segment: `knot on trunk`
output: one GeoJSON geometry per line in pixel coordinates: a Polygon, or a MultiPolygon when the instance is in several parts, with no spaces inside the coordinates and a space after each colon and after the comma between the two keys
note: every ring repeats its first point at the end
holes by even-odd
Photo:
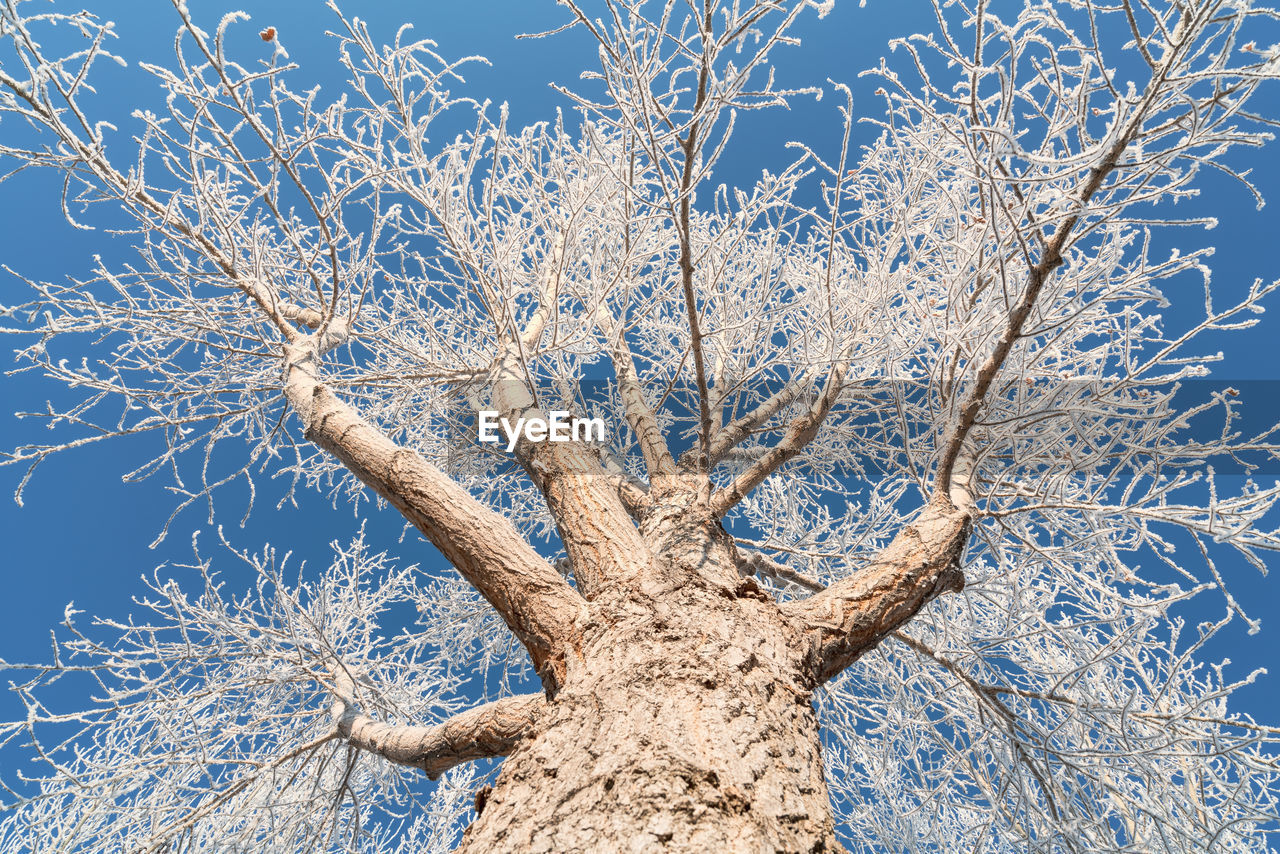
{"type": "Polygon", "coordinates": [[[946,593],[958,593],[963,591],[966,579],[958,564],[952,564],[947,566],[938,573],[932,589],[925,599],[926,603],[946,593]]]}

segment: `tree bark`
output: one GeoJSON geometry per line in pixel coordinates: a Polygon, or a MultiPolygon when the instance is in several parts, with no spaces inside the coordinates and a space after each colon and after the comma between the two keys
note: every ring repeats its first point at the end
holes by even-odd
{"type": "MultiPolygon", "coordinates": [[[[737,576],[733,566],[716,565],[727,559],[723,532],[715,525],[699,548],[671,550],[638,574],[646,576],[645,595],[623,586],[606,588],[592,603],[583,628],[581,658],[571,662],[564,685],[535,724],[529,738],[512,752],[477,818],[464,835],[461,852],[603,852],[834,852],[844,850],[838,844],[821,760],[818,723],[811,699],[813,681],[804,659],[801,632],[750,578],[727,588],[722,579],[737,576]],[[687,565],[687,555],[704,554],[698,566],[687,565]]],[[[685,529],[686,546],[697,535],[685,529]]]]}
{"type": "Polygon", "coordinates": [[[946,497],[935,497],[910,524],[901,529],[891,542],[858,571],[808,599],[784,604],[783,610],[804,628],[804,642],[808,648],[807,662],[820,684],[834,677],[893,632],[904,625],[930,601],[943,593],[961,591],[965,585],[960,563],[970,532],[970,515],[946,497]]]}

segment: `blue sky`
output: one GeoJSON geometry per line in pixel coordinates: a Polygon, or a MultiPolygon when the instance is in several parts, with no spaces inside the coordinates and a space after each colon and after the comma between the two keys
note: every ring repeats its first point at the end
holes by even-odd
{"type": "MultiPolygon", "coordinates": [[[[0,506],[0,560],[5,582],[0,600],[0,658],[13,661],[47,657],[49,630],[60,621],[69,599],[88,612],[122,617],[141,588],[139,577],[161,562],[188,557],[191,530],[210,527],[202,509],[193,508],[176,520],[168,540],[157,549],[147,549],[176,503],[162,477],[127,485],[120,477],[150,457],[155,439],[143,437],[66,453],[43,465],[26,491],[24,508],[7,499],[0,506]]],[[[472,65],[465,92],[475,98],[509,103],[516,125],[553,118],[555,107],[568,105],[547,83],[572,81],[595,60],[593,51],[573,34],[550,41],[515,41],[516,33],[553,27],[566,15],[550,0],[493,0],[467,3],[382,1],[348,6],[370,22],[375,34],[389,41],[403,21],[414,21],[416,34],[434,39],[446,57],[486,54],[493,66],[472,65]]],[[[805,45],[778,55],[783,85],[824,85],[830,77],[855,85],[855,108],[875,116],[881,105],[857,72],[878,62],[890,37],[930,27],[933,13],[926,2],[871,0],[865,9],[847,1],[821,22],[812,14],[801,31],[805,45]]],[[[22,174],[0,188],[0,261],[31,278],[54,281],[87,272],[95,253],[109,261],[129,258],[129,239],[72,229],[60,216],[55,175],[22,174]]],[[[1233,294],[1257,277],[1270,280],[1280,275],[1271,244],[1280,233],[1274,207],[1256,211],[1250,194],[1220,175],[1204,175],[1202,197],[1179,212],[1216,215],[1222,222],[1217,231],[1184,230],[1175,235],[1189,246],[1215,244],[1214,281],[1233,294]]],[[[275,25],[293,60],[304,65],[295,80],[313,80],[335,92],[340,84],[332,42],[323,35],[333,16],[315,1],[222,3],[218,0],[191,0],[192,11],[211,31],[225,10],[242,7],[254,17],[235,31],[231,47],[246,59],[269,50],[257,36],[259,28],[275,25]]],[[[782,145],[793,137],[831,151],[840,143],[837,99],[798,99],[791,113],[748,117],[720,174],[721,180],[748,180],[764,168],[778,169],[788,156],[782,145]]],[[[271,511],[278,494],[265,489],[253,520],[241,531],[235,511],[219,514],[235,544],[254,550],[265,541],[323,564],[329,539],[346,536],[361,524],[348,505],[332,509],[320,495],[305,495],[300,507],[271,511]]],[[[1218,641],[1209,658],[1231,657],[1236,677],[1270,663],[1280,624],[1269,616],[1280,603],[1280,579],[1267,580],[1245,566],[1223,567],[1238,599],[1263,620],[1262,634],[1249,638],[1238,622],[1218,641]]],[[[82,4],[118,21],[118,54],[164,63],[169,53],[177,18],[166,0],[82,4]]],[[[1208,343],[1205,350],[1223,349],[1227,358],[1215,373],[1225,380],[1274,380],[1254,386],[1260,395],[1280,396],[1280,360],[1274,347],[1280,319],[1268,314],[1259,328],[1208,343]]],[[[0,377],[0,449],[42,438],[36,420],[18,421],[12,412],[43,409],[45,400],[65,398],[65,392],[31,374],[0,377]]],[[[159,90],[134,66],[128,69],[102,68],[96,111],[120,125],[120,151],[128,151],[129,111],[159,102],[159,90]]],[[[1275,723],[1280,690],[1280,669],[1274,677],[1242,692],[1236,709],[1275,723]]],[[[1273,151],[1247,157],[1256,183],[1280,205],[1280,160],[1273,151]]],[[[395,551],[403,523],[389,511],[368,516],[369,533],[395,551]]],[[[1191,318],[1203,304],[1195,283],[1188,281],[1186,294],[1173,293],[1172,316],[1191,318]]],[[[7,276],[0,283],[0,304],[22,302],[23,284],[7,276]]],[[[1254,106],[1265,115],[1280,116],[1280,92],[1268,92],[1254,106]]],[[[429,564],[438,559],[427,545],[401,548],[406,559],[429,564]]],[[[0,491],[11,494],[23,472],[7,467],[0,470],[0,491]]],[[[2,338],[7,370],[16,339],[2,338]]],[[[12,713],[13,704],[0,698],[0,713],[12,713]]]]}

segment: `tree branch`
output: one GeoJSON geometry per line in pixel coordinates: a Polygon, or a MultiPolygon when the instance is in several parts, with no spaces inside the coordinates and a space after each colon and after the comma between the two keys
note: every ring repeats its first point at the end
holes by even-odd
{"type": "Polygon", "coordinates": [[[653,411],[644,398],[634,358],[625,337],[625,326],[620,326],[615,333],[612,329],[614,321],[603,301],[597,309],[597,323],[603,333],[611,339],[610,352],[626,419],[635,435],[645,462],[651,484],[655,484],[676,474],[676,465],[653,411]]]}
{"type": "Polygon", "coordinates": [[[651,505],[647,484],[639,478],[629,472],[624,463],[616,453],[607,448],[600,448],[600,462],[607,476],[611,479],[620,499],[630,516],[634,519],[642,518],[651,505]]]}
{"type": "Polygon", "coordinates": [[[1005,328],[995,347],[981,366],[956,422],[943,442],[935,482],[935,490],[946,493],[951,487],[953,468],[985,402],[986,395],[1022,331],[1043,288],[1055,269],[1063,263],[1063,253],[1070,244],[1073,232],[1083,216],[1081,212],[1099,190],[1107,177],[1116,170],[1125,151],[1138,136],[1151,108],[1184,47],[1192,41],[1187,34],[1191,19],[1182,17],[1170,38],[1166,51],[1131,116],[1080,186],[1077,198],[1077,212],[1062,220],[1046,243],[1038,261],[1029,267],[1026,285],[1018,303],[1010,310],[1005,328]]]}
{"type": "MultiPolygon", "coordinates": [[[[800,382],[794,381],[787,384],[752,410],[727,424],[715,433],[709,449],[710,465],[714,466],[724,459],[729,452],[748,438],[755,429],[761,426],[783,409],[796,401],[802,393],[805,386],[800,382]]],[[[692,471],[697,465],[696,455],[692,449],[682,454],[679,463],[681,470],[692,471]]]]}
{"type": "Polygon", "coordinates": [[[563,682],[565,659],[577,639],[576,621],[585,603],[552,566],[527,543],[508,520],[476,501],[466,490],[412,450],[395,444],[317,380],[315,346],[286,344],[285,396],[304,424],[306,438],[338,459],[355,475],[395,507],[424,534],[497,611],[528,650],[549,694],[563,682]]]}
{"type": "Polygon", "coordinates": [[[784,464],[802,451],[817,434],[823,422],[838,398],[848,366],[848,362],[842,361],[834,366],[818,399],[805,414],[793,420],[778,443],[729,484],[716,492],[711,498],[710,507],[714,518],[722,517],[766,478],[784,464]]]}
{"type": "Polygon", "coordinates": [[[554,691],[562,680],[566,650],[576,638],[575,621],[583,602],[562,577],[521,537],[512,524],[476,501],[459,485],[410,449],[399,447],[318,381],[319,355],[342,342],[351,333],[348,325],[329,322],[333,314],[286,303],[256,278],[244,274],[216,243],[117,169],[106,158],[100,146],[86,142],[52,105],[0,70],[0,84],[30,106],[37,116],[139,222],[180,239],[211,261],[281,333],[285,358],[285,397],[304,424],[307,438],[339,459],[349,470],[404,514],[500,613],[528,650],[548,691],[554,691]],[[314,328],[314,335],[301,334],[291,323],[314,328]]]}
{"type": "Polygon", "coordinates": [[[456,765],[473,760],[507,755],[527,736],[546,707],[544,695],[534,694],[507,697],[463,712],[437,725],[429,727],[391,724],[377,720],[359,711],[351,697],[351,680],[345,676],[339,682],[339,695],[333,704],[333,717],[338,734],[354,747],[380,756],[395,764],[420,769],[432,780],[456,765]]]}
{"type": "MultiPolygon", "coordinates": [[[[710,409],[709,387],[706,376],[705,357],[693,277],[695,269],[693,253],[690,217],[696,154],[700,149],[700,114],[707,100],[712,53],[704,44],[699,72],[697,93],[686,138],[682,142],[683,163],[681,172],[677,218],[680,248],[679,264],[682,290],[690,334],[690,349],[693,354],[699,406],[699,424],[700,472],[705,473],[710,470],[709,454],[712,428],[710,409]]],[[[701,33],[704,40],[710,36],[712,11],[705,3],[701,33]]]]}
{"type": "Polygon", "coordinates": [[[964,578],[959,565],[970,531],[970,515],[945,497],[935,497],[912,523],[904,527],[885,548],[863,568],[810,598],[782,604],[783,611],[801,629],[812,674],[818,683],[830,680],[910,619],[932,599],[943,593],[963,590],[964,578]]]}
{"type": "MultiPolygon", "coordinates": [[[[581,592],[589,598],[610,579],[621,576],[648,552],[622,499],[618,483],[606,473],[595,449],[578,442],[534,442],[522,437],[515,448],[516,455],[545,498],[572,565],[581,592]]],[[[557,235],[544,272],[539,304],[523,331],[515,332],[494,361],[493,402],[507,420],[536,415],[544,417],[530,388],[523,354],[537,347],[554,303],[568,227],[567,223],[557,235]]]]}
{"type": "Polygon", "coordinates": [[[760,552],[748,552],[738,547],[736,551],[737,565],[740,572],[765,578],[784,585],[789,585],[813,593],[821,592],[826,589],[825,585],[776,561],[760,552]]]}

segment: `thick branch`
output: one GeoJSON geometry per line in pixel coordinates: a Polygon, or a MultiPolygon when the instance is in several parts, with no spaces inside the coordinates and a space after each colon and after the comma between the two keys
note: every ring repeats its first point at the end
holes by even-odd
{"type": "Polygon", "coordinates": [[[316,379],[313,347],[286,345],[286,397],[305,425],[307,439],[336,457],[354,474],[394,506],[421,531],[498,612],[528,650],[549,692],[562,682],[565,656],[576,640],[575,623],[584,603],[566,581],[523,539],[508,520],[476,501],[466,490],[411,449],[396,445],[316,379]]]}
{"type": "MultiPolygon", "coordinates": [[[[620,494],[618,481],[604,470],[597,451],[581,442],[535,442],[522,437],[514,449],[517,457],[545,498],[572,565],[581,592],[589,598],[609,579],[623,575],[648,553],[620,494]]],[[[543,274],[540,303],[523,330],[514,334],[498,354],[493,373],[493,400],[499,411],[513,424],[520,417],[547,417],[538,407],[528,382],[523,353],[532,352],[540,340],[554,305],[566,235],[563,229],[557,236],[543,274]]]]}
{"type": "Polygon", "coordinates": [[[905,526],[880,553],[856,573],[809,598],[782,604],[783,610],[802,631],[813,676],[820,683],[832,678],[909,620],[937,595],[964,589],[964,576],[958,566],[970,532],[970,516],[945,497],[936,497],[911,525],[905,526]]]}
{"type": "Polygon", "coordinates": [[[625,338],[625,325],[613,330],[614,321],[603,302],[597,310],[597,321],[603,334],[610,338],[610,354],[626,419],[637,439],[652,485],[677,473],[676,465],[653,411],[645,400],[634,358],[625,338]]]}
{"type": "Polygon", "coordinates": [[[554,690],[562,677],[565,648],[575,635],[574,622],[583,602],[567,583],[522,539],[511,524],[474,500],[465,490],[409,449],[401,448],[340,401],[317,378],[317,355],[343,340],[348,331],[327,322],[327,314],[308,308],[285,304],[258,280],[241,274],[233,261],[211,239],[174,215],[172,211],[113,167],[99,148],[83,141],[53,108],[36,97],[15,80],[0,72],[0,83],[32,106],[38,116],[80,159],[126,207],[136,208],[139,220],[170,230],[212,261],[282,333],[286,358],[285,395],[305,425],[307,438],[342,461],[358,477],[400,510],[455,566],[499,612],[526,647],[549,690],[554,690]],[[290,325],[294,322],[318,330],[307,338],[290,325]]]}
{"type": "Polygon", "coordinates": [[[382,757],[395,764],[421,769],[432,781],[449,769],[463,762],[508,755],[530,731],[546,707],[546,698],[539,694],[509,697],[463,712],[438,725],[429,727],[391,724],[376,720],[358,711],[349,698],[341,697],[335,701],[333,712],[337,731],[350,745],[382,757]]]}
{"type": "Polygon", "coordinates": [[[574,577],[582,594],[590,600],[607,583],[630,574],[637,567],[647,563],[649,551],[633,520],[633,506],[624,503],[624,496],[635,498],[647,505],[647,496],[620,476],[606,473],[593,449],[577,443],[528,442],[522,461],[544,496],[574,571],[574,577]]]}

